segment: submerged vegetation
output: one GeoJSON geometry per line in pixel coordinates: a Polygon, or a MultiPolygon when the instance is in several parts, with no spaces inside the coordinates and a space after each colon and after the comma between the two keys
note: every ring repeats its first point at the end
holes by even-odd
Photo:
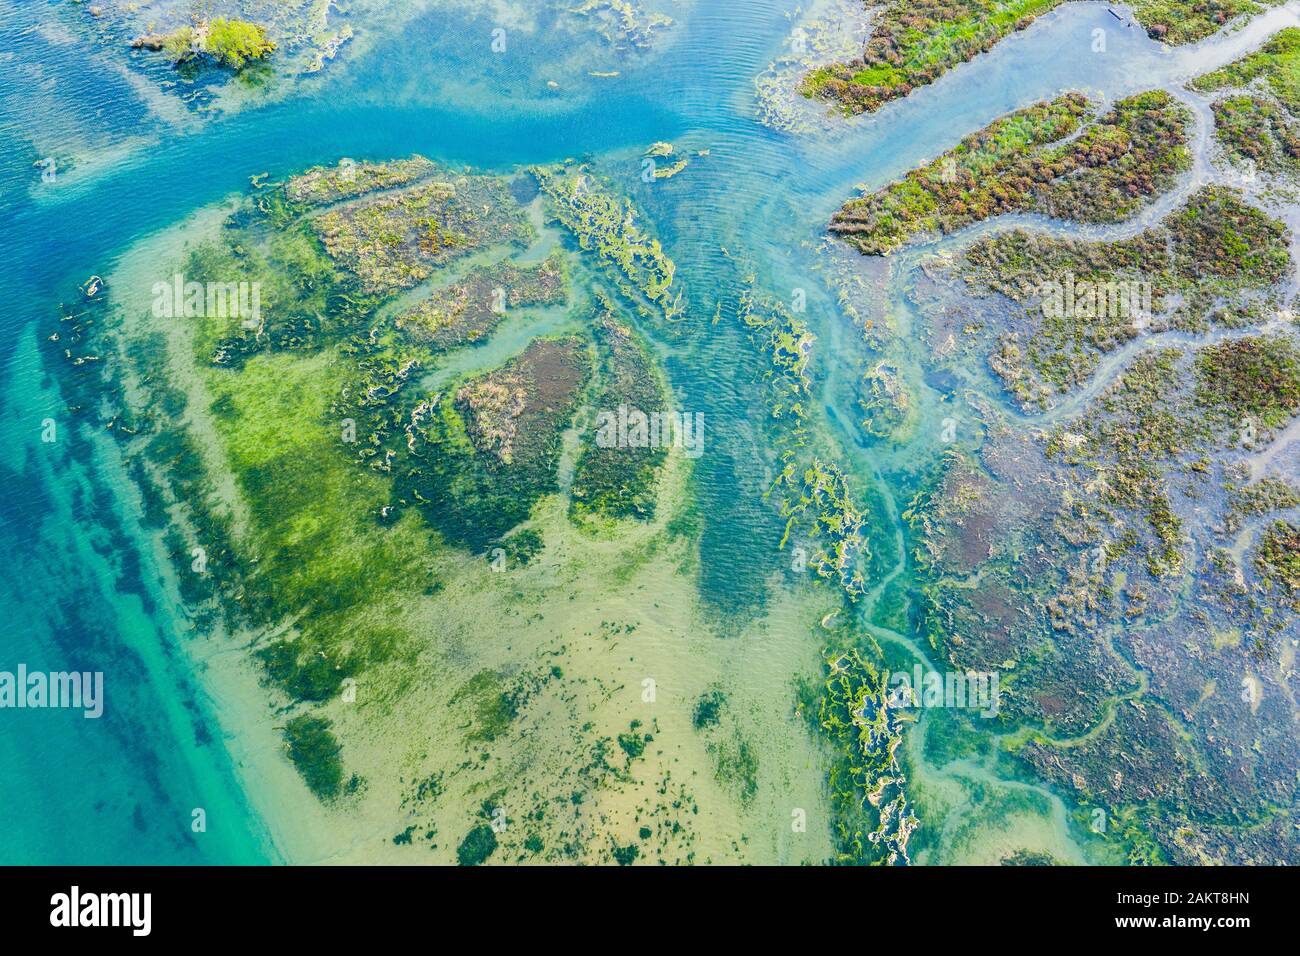
{"type": "Polygon", "coordinates": [[[331,724],[328,719],[301,714],[289,721],[284,728],[284,735],[289,756],[304,778],[309,788],[321,799],[330,800],[340,795],[344,789],[343,768],[340,758],[341,747],[331,730],[331,724]]]}
{"type": "Polygon", "coordinates": [[[298,213],[313,205],[323,205],[357,197],[371,192],[404,186],[434,173],[437,167],[430,161],[419,155],[381,163],[355,161],[344,159],[338,165],[315,167],[290,177],[284,185],[282,197],[291,205],[290,213],[298,213]]]}
{"type": "Polygon", "coordinates": [[[772,418],[786,420],[793,436],[798,437],[802,432],[806,403],[811,393],[811,379],[808,368],[816,338],[806,323],[778,302],[767,300],[758,302],[750,289],[742,293],[737,309],[739,319],[750,332],[751,339],[765,356],[771,368],[766,374],[769,412],[772,418]]]}
{"type": "MultiPolygon", "coordinates": [[[[1202,184],[1158,221],[1108,242],[1068,237],[1060,227],[980,230],[976,239],[922,259],[905,286],[925,327],[924,382],[946,402],[960,394],[975,422],[967,425],[956,402],[938,455],[903,512],[916,571],[908,617],[943,667],[1000,676],[1000,705],[991,717],[989,766],[1024,769],[1072,795],[1077,828],[1095,858],[1139,863],[1278,862],[1296,855],[1291,813],[1300,749],[1286,730],[1294,719],[1285,675],[1296,618],[1296,493],[1289,480],[1291,439],[1300,410],[1300,348],[1290,307],[1293,238],[1274,194],[1202,184]]],[[[903,180],[846,205],[831,227],[863,254],[886,254],[925,234],[952,233],[1003,211],[1030,211],[1086,222],[1120,222],[1172,188],[1189,164],[1189,115],[1165,93],[1116,102],[1105,135],[1066,97],[1006,116],[903,180]],[[1122,168],[1132,151],[1157,156],[1150,180],[1122,168]],[[1054,112],[1065,125],[1038,138],[1054,112]]],[[[1233,91],[1214,105],[1220,140],[1262,167],[1292,161],[1292,116],[1287,105],[1291,38],[1281,37],[1230,67],[1194,82],[1195,89],[1233,91]]],[[[947,719],[920,743],[933,761],[953,751],[947,719]]],[[[1033,847],[1003,857],[1014,864],[1068,860],[1033,847]]]]}
{"type": "Polygon", "coordinates": [[[397,318],[394,325],[411,336],[440,350],[484,341],[511,310],[521,307],[563,304],[566,297],[566,280],[562,257],[554,255],[538,265],[519,267],[507,261],[476,269],[460,281],[440,288],[414,308],[397,318]]]}
{"type": "Polygon", "coordinates": [[[866,568],[871,555],[864,533],[865,518],[852,501],[842,472],[834,465],[816,459],[800,473],[793,460],[789,458],[778,483],[789,490],[781,513],[787,522],[780,547],[785,548],[793,533],[818,545],[807,564],[819,576],[837,581],[847,595],[855,601],[867,590],[866,568]]]}
{"type": "Polygon", "coordinates": [[[364,291],[385,293],[413,286],[429,277],[434,268],[488,245],[510,242],[523,247],[532,237],[530,226],[508,196],[506,185],[497,178],[461,175],[427,181],[398,192],[388,192],[352,205],[329,209],[313,220],[315,230],[331,260],[360,280],[364,291]]]}
{"type": "Polygon", "coordinates": [[[575,337],[533,341],[522,355],[498,369],[471,379],[431,408],[411,426],[408,463],[397,466],[398,505],[415,504],[447,537],[479,550],[526,519],[535,501],[554,489],[562,432],[567,428],[590,365],[586,344],[575,337]]]}
{"type": "Polygon", "coordinates": [[[831,798],[837,864],[892,864],[908,862],[908,842],[918,823],[903,791],[904,780],[896,752],[903,742],[899,713],[887,706],[884,676],[855,649],[829,658],[820,688],[806,692],[801,707],[833,749],[833,761],[828,780],[831,798]]]}
{"type": "Polygon", "coordinates": [[[637,213],[629,200],[617,198],[602,187],[593,174],[578,167],[563,168],[535,168],[533,172],[549,202],[553,218],[574,235],[582,249],[595,252],[615,270],[620,290],[630,301],[639,302],[643,299],[657,306],[665,319],[671,321],[679,317],[684,308],[681,292],[673,289],[675,265],[665,254],[659,241],[637,225],[637,213]]]}
{"type": "MultiPolygon", "coordinates": [[[[569,57],[561,69],[580,70],[594,77],[618,77],[622,68],[648,63],[671,33],[684,0],[547,0],[540,2],[505,0],[490,15],[481,5],[460,0],[428,0],[397,4],[384,0],[351,0],[343,4],[322,0],[99,0],[55,5],[69,10],[63,18],[90,45],[106,45],[117,66],[138,74],[132,78],[153,98],[175,98],[174,107],[199,113],[245,107],[253,92],[262,101],[302,92],[309,79],[325,71],[354,64],[386,38],[408,32],[433,11],[443,20],[443,36],[469,35],[482,29],[490,36],[489,15],[508,25],[512,39],[532,43],[562,36],[569,57]]],[[[560,86],[540,63],[526,74],[549,98],[560,86]]],[[[450,71],[456,82],[474,82],[468,70],[450,71]]],[[[443,53],[464,53],[454,42],[443,53]]]]}
{"type": "Polygon", "coordinates": [[[492,828],[487,825],[478,825],[469,831],[457,850],[457,860],[460,866],[474,866],[483,864],[493,853],[497,849],[498,841],[492,828]]]}

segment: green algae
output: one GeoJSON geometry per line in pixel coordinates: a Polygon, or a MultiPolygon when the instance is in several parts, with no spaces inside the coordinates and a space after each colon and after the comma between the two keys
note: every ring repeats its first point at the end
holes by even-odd
{"type": "Polygon", "coordinates": [[[331,730],[332,724],[328,719],[309,715],[298,715],[285,724],[284,735],[289,756],[314,794],[322,800],[333,800],[344,792],[344,771],[340,757],[341,747],[331,730]]]}
{"type": "Polygon", "coordinates": [[[629,731],[618,734],[617,741],[619,746],[626,756],[629,764],[633,761],[645,756],[647,745],[654,739],[652,734],[639,732],[641,725],[640,721],[635,720],[631,723],[629,731]]]}
{"type": "Polygon", "coordinates": [[[674,291],[675,264],[664,254],[660,241],[637,224],[638,214],[628,199],[611,194],[592,174],[581,167],[535,167],[532,171],[549,202],[548,209],[553,219],[572,233],[582,250],[593,252],[621,276],[620,291],[631,301],[647,300],[657,307],[665,320],[672,321],[680,316],[684,308],[681,291],[674,291]]]}
{"type": "MultiPolygon", "coordinates": [[[[553,861],[607,858],[604,819],[592,811],[607,791],[640,793],[622,835],[651,830],[655,840],[639,853],[687,862],[696,856],[699,804],[665,764],[693,755],[655,727],[636,731],[640,752],[633,765],[618,734],[603,735],[591,713],[621,689],[581,671],[585,649],[540,645],[566,661],[511,674],[491,640],[463,652],[488,675],[457,700],[442,728],[451,746],[474,738],[460,765],[444,763],[445,751],[429,753],[427,698],[444,707],[457,692],[460,634],[437,631],[446,622],[470,634],[468,625],[424,599],[433,594],[468,596],[498,586],[502,624],[526,656],[529,626],[554,613],[530,581],[567,565],[539,560],[542,528],[563,560],[592,537],[569,534],[562,502],[547,501],[534,526],[519,528],[459,484],[453,493],[473,519],[473,535],[430,503],[437,481],[416,470],[445,468],[449,481],[488,470],[538,467],[547,488],[561,490],[550,465],[554,433],[567,431],[575,409],[599,395],[584,382],[602,348],[585,335],[533,339],[522,353],[485,372],[412,340],[393,324],[389,289],[363,290],[364,277],[349,260],[331,259],[314,226],[328,199],[288,216],[242,209],[185,268],[187,279],[214,281],[237,273],[268,288],[260,330],[243,330],[234,317],[210,317],[166,327],[173,355],[147,390],[179,418],[148,424],[185,436],[185,443],[157,442],[152,451],[193,498],[182,507],[201,524],[220,515],[234,561],[209,579],[233,625],[252,630],[248,640],[278,706],[310,703],[311,725],[295,723],[296,765],[313,791],[329,804],[360,790],[363,781],[343,768],[344,755],[371,779],[363,805],[367,813],[381,812],[393,781],[381,772],[400,760],[403,800],[445,769],[449,794],[445,813],[433,798],[400,808],[412,816],[384,829],[383,850],[407,854],[417,845],[438,849],[438,831],[459,832],[451,804],[477,789],[500,801],[533,797],[518,835],[503,830],[496,853],[516,854],[530,830],[546,830],[535,852],[553,861]],[[555,741],[563,771],[530,767],[523,739],[555,741]],[[527,572],[497,578],[498,563],[465,560],[480,536],[506,553],[503,570],[527,572]],[[509,436],[510,396],[517,384],[540,399],[509,436]],[[426,734],[398,756],[372,745],[416,727],[426,734]],[[469,370],[440,377],[440,395],[420,376],[450,368],[469,370]],[[503,386],[508,400],[494,404],[489,386],[503,386]],[[237,354],[227,346],[247,333],[247,349],[237,354]],[[449,439],[432,454],[427,441],[436,434],[449,439]],[[185,387],[185,395],[171,394],[163,376],[185,387]],[[539,701],[548,680],[563,684],[539,701]]],[[[600,552],[631,569],[617,583],[636,582],[651,558],[692,561],[681,524],[630,550],[600,552]]],[[[724,796],[722,818],[730,820],[742,795],[757,807],[756,770],[733,790],[703,776],[701,786],[724,796]]],[[[625,363],[641,379],[657,369],[639,336],[625,363]]],[[[604,639],[613,644],[638,627],[631,622],[604,639]]],[[[271,194],[254,185],[253,209],[271,194]]],[[[172,547],[179,570],[188,556],[172,547]]],[[[716,851],[739,856],[742,846],[716,851]]]]}
{"type": "Polygon", "coordinates": [[[336,358],[327,354],[299,360],[289,355],[266,356],[250,361],[236,377],[214,371],[209,378],[217,409],[216,424],[223,430],[229,465],[258,522],[251,543],[259,559],[253,583],[267,581],[247,596],[259,619],[267,623],[312,607],[325,616],[329,609],[364,606],[371,594],[409,582],[409,568],[422,566],[420,537],[414,528],[378,535],[371,517],[373,502],[385,498],[385,482],[353,468],[338,451],[338,433],[327,424],[328,394],[320,386],[344,373],[336,358]]]}
{"type": "Polygon", "coordinates": [[[705,692],[696,702],[692,716],[692,722],[695,730],[702,730],[715,726],[719,723],[723,709],[726,705],[726,694],[720,689],[714,688],[705,692]]]}
{"type": "Polygon", "coordinates": [[[467,738],[470,742],[492,742],[508,732],[519,711],[518,702],[508,690],[500,675],[484,669],[476,674],[451,697],[451,704],[465,703],[473,718],[474,728],[467,738]]]}
{"type": "Polygon", "coordinates": [[[631,865],[638,859],[640,852],[639,847],[634,844],[621,845],[615,844],[611,851],[612,858],[620,866],[627,866],[631,865]]]}
{"type": "Polygon", "coordinates": [[[913,432],[919,418],[919,410],[914,406],[903,375],[897,365],[887,360],[880,360],[863,372],[858,403],[864,416],[861,424],[866,433],[878,438],[885,438],[897,443],[905,442],[913,432]]]}
{"type": "Polygon", "coordinates": [[[866,568],[870,561],[870,550],[864,531],[865,517],[852,500],[845,477],[837,466],[817,459],[801,472],[790,459],[777,481],[788,493],[782,507],[782,516],[786,519],[785,532],[779,546],[784,549],[793,534],[798,533],[817,546],[807,559],[808,565],[818,576],[836,581],[850,599],[856,600],[867,591],[866,568]]]}
{"type": "MultiPolygon", "coordinates": [[[[810,451],[804,404],[812,395],[811,358],[815,337],[806,324],[781,304],[746,287],[736,303],[735,314],[768,367],[764,374],[771,427],[770,441],[780,450],[780,469],[764,496],[774,495],[785,523],[779,549],[792,545],[792,566],[833,583],[846,601],[856,602],[867,593],[874,557],[866,539],[867,514],[855,502],[841,468],[810,451]]],[[[908,806],[904,774],[893,753],[903,738],[892,718],[884,717],[883,680],[855,647],[847,654],[829,657],[825,684],[800,686],[796,710],[810,718],[812,730],[826,746],[828,755],[827,786],[832,795],[831,833],[836,846],[836,863],[894,863],[906,861],[908,840],[917,823],[908,806]],[[856,720],[860,733],[847,729],[856,720]],[[890,727],[885,735],[880,718],[890,727]]],[[[709,735],[716,773],[744,800],[751,799],[757,769],[745,738],[717,736],[725,698],[705,693],[692,714],[697,731],[709,735]]]]}
{"type": "Polygon", "coordinates": [[[364,292],[353,278],[337,271],[306,223],[295,224],[259,239],[255,232],[243,235],[236,220],[226,241],[202,246],[191,253],[182,272],[186,281],[258,283],[262,307],[258,316],[204,314],[194,333],[195,346],[207,363],[237,369],[253,355],[269,352],[311,353],[359,327],[380,300],[364,292]]]}
{"type": "Polygon", "coordinates": [[[887,707],[885,677],[853,648],[847,652],[828,657],[824,679],[819,687],[807,689],[801,707],[830,746],[832,764],[828,774],[837,864],[892,864],[907,861],[907,843],[917,822],[902,791],[903,777],[895,754],[902,741],[897,715],[887,707]]]}
{"type": "Polygon", "coordinates": [[[500,547],[509,566],[516,567],[527,567],[545,548],[543,536],[535,529],[525,528],[501,540],[500,547]]]}
{"type": "Polygon", "coordinates": [[[318,651],[303,657],[294,642],[280,640],[268,645],[257,652],[269,679],[280,685],[292,696],[300,701],[323,702],[337,695],[344,681],[359,672],[361,663],[354,658],[333,659],[323,652],[318,651]]]}
{"type": "MultiPolygon", "coordinates": [[[[662,445],[624,447],[606,441],[605,448],[596,441],[599,431],[589,430],[583,437],[570,492],[570,516],[580,521],[597,516],[614,519],[652,520],[656,512],[658,475],[668,452],[662,445]]],[[[598,352],[598,392],[593,404],[605,418],[606,430],[622,409],[649,416],[666,410],[665,388],[646,348],[633,329],[607,313],[594,325],[598,352]]]]}
{"type": "Polygon", "coordinates": [[[774,420],[786,419],[796,435],[802,427],[805,409],[804,404],[810,396],[811,382],[808,366],[816,338],[805,322],[776,301],[756,297],[748,288],[742,293],[737,306],[737,316],[750,333],[751,339],[764,355],[771,367],[764,376],[767,383],[769,412],[774,420]]]}
{"type": "Polygon", "coordinates": [[[659,35],[673,25],[674,19],[666,14],[646,10],[640,0],[582,0],[577,5],[567,9],[570,14],[590,20],[593,26],[605,41],[616,48],[628,48],[636,50],[647,50],[659,35]]]}
{"type": "MultiPolygon", "coordinates": [[[[135,473],[160,481],[154,512],[162,522],[163,500],[182,502],[190,520],[167,531],[167,548],[179,568],[188,567],[192,543],[199,543],[203,571],[178,575],[183,598],[192,602],[218,601],[230,626],[278,629],[291,622],[289,633],[269,641],[256,652],[267,681],[295,700],[325,703],[375,667],[411,654],[410,634],[391,621],[390,605],[437,587],[428,534],[410,520],[375,521],[382,504],[392,498],[391,478],[355,467],[346,451],[354,424],[334,415],[330,395],[344,393],[355,373],[358,335],[381,300],[359,291],[361,279],[338,270],[316,238],[311,223],[262,211],[261,218],[237,213],[217,242],[196,249],[185,264],[185,277],[196,282],[239,280],[260,283],[266,293],[261,325],[246,329],[237,315],[201,316],[189,338],[198,375],[211,404],[205,410],[240,502],[237,510],[216,501],[215,485],[206,477],[212,453],[175,425],[186,402],[160,380],[155,386],[170,405],[172,420],[127,426],[145,442],[135,473]]],[[[328,724],[292,723],[289,754],[314,793],[327,800],[349,791],[328,724]]],[[[374,703],[401,693],[402,679],[367,688],[374,703]]],[[[382,184],[403,179],[375,174],[382,184]]]]}
{"type": "Polygon", "coordinates": [[[498,844],[496,835],[491,826],[479,824],[469,831],[457,849],[457,861],[460,866],[475,866],[483,864],[496,851],[498,844]]]}
{"type": "Polygon", "coordinates": [[[742,807],[752,806],[758,791],[759,760],[756,748],[736,730],[730,737],[723,737],[710,742],[708,748],[714,760],[716,779],[735,794],[742,807]]]}

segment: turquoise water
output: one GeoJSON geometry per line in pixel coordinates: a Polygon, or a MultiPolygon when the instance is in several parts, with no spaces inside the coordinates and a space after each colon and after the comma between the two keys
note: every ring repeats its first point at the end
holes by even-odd
{"type": "MultiPolygon", "coordinates": [[[[281,858],[246,799],[217,724],[184,654],[196,637],[169,591],[136,523],[134,498],[109,445],[63,431],[54,443],[41,442],[42,422],[61,408],[35,345],[89,274],[110,272],[113,258],[131,243],[245,187],[252,173],[284,174],[343,156],[381,159],[418,153],[443,161],[494,169],[591,156],[647,209],[676,264],[696,316],[712,315],[717,300],[731,301],[752,264],[761,290],[782,299],[805,288],[823,370],[824,429],[847,451],[845,466],[885,501],[905,500],[916,466],[935,451],[924,442],[894,453],[873,447],[857,430],[850,387],[862,347],[819,279],[812,250],[830,213],[858,184],[879,185],[1010,110],[1070,87],[1109,98],[1179,80],[1245,50],[1249,35],[1214,41],[1204,49],[1165,55],[1138,30],[1117,29],[1102,5],[1072,5],[904,101],[834,132],[791,139],[753,120],[753,80],[782,48],[792,1],[699,2],[654,67],[609,80],[583,78],[554,94],[533,94],[557,50],[539,38],[503,59],[484,52],[483,27],[428,14],[360,58],[332,67],[287,101],[177,128],[152,118],[123,76],[37,28],[62,4],[0,4],[0,295],[0,460],[6,492],[0,515],[0,668],[104,670],[108,701],[105,718],[93,722],[72,711],[7,711],[0,720],[0,862],[270,862],[281,858]],[[39,188],[34,132],[66,137],[113,156],[94,172],[51,188],[39,188]],[[692,173],[648,187],[639,181],[641,150],[658,139],[710,154],[692,158],[692,173]],[[1089,53],[1092,30],[1108,29],[1107,53],[1089,53]],[[191,811],[206,809],[207,833],[191,833],[191,811]],[[127,152],[114,147],[132,136],[144,142],[127,152]]],[[[699,463],[702,589],[717,607],[744,615],[761,605],[780,527],[745,489],[764,468],[755,359],[733,326],[722,322],[688,350],[669,333],[655,336],[675,385],[712,422],[723,452],[699,463]]],[[[894,527],[880,527],[873,545],[884,567],[899,561],[894,527]]]]}

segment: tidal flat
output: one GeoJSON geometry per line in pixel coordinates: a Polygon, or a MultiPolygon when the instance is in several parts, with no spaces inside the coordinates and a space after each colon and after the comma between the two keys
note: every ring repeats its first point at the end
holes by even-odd
{"type": "MultiPolygon", "coordinates": [[[[194,742],[159,736],[178,807],[130,814],[131,796],[105,798],[101,822],[130,818],[138,840],[220,858],[185,815],[219,790],[227,855],[288,863],[1006,864],[1297,862],[1296,612],[1300,610],[1300,350],[1295,319],[1297,4],[869,4],[757,2],[748,14],[690,2],[219,4],[197,21],[183,4],[115,4],[57,13],[27,58],[93,29],[93,61],[131,85],[62,184],[34,166],[15,205],[28,248],[14,275],[37,286],[22,361],[39,371],[7,389],[5,423],[24,437],[9,467],[70,500],[43,528],[99,528],[95,575],[132,603],[142,701],[180,681],[194,742]],[[143,100],[156,105],[142,125],[121,118],[143,100]]],[[[16,138],[38,160],[50,148],[35,124],[16,138]]]]}

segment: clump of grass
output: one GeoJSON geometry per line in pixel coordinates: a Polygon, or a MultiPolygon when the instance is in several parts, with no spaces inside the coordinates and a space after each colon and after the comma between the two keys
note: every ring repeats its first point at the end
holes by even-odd
{"type": "Polygon", "coordinates": [[[1196,363],[1198,378],[1197,400],[1200,405],[1215,410],[1237,424],[1248,417],[1262,427],[1272,429],[1285,424],[1300,408],[1300,355],[1291,339],[1278,335],[1267,335],[1226,341],[1200,349],[1196,363]]]}
{"type": "Polygon", "coordinates": [[[1259,546],[1255,562],[1257,571],[1268,586],[1280,589],[1289,600],[1300,606],[1300,528],[1288,521],[1275,521],[1264,535],[1259,546]]]}

